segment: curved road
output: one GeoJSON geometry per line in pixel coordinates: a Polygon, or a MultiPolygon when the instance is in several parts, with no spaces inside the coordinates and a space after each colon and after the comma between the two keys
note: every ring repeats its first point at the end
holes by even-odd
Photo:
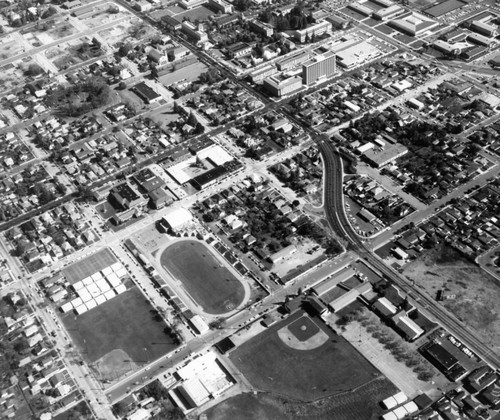
{"type": "Polygon", "coordinates": [[[352,228],[348,221],[344,211],[343,196],[343,171],[341,158],[335,146],[329,141],[319,139],[317,143],[323,159],[325,168],[324,181],[324,206],[327,218],[332,228],[341,236],[347,240],[352,249],[358,253],[360,257],[385,278],[395,284],[411,297],[417,301],[431,314],[435,317],[438,322],[470,348],[485,361],[496,369],[500,369],[500,358],[479,338],[466,326],[425,293],[410,286],[407,280],[397,272],[389,267],[376,256],[368,250],[363,241],[352,228]]]}

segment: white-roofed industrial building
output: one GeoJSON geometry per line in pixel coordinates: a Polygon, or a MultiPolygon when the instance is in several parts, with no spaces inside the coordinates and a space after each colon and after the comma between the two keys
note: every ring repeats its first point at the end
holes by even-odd
{"type": "Polygon", "coordinates": [[[424,334],[424,330],[413,321],[408,316],[404,315],[405,316],[400,316],[394,319],[396,327],[404,334],[409,341],[412,341],[424,334]]]}
{"type": "Polygon", "coordinates": [[[175,394],[178,393],[183,396],[187,404],[183,407],[187,410],[197,407],[205,403],[210,398],[215,398],[228,388],[233,385],[234,381],[221,367],[220,362],[214,353],[210,351],[194,359],[186,365],[178,370],[177,374],[183,382],[180,386],[170,392],[175,401],[179,401],[175,394]]]}
{"type": "Polygon", "coordinates": [[[120,294],[126,291],[127,290],[125,285],[121,284],[119,285],[115,288],[115,292],[118,294],[120,294]]]}
{"type": "Polygon", "coordinates": [[[175,233],[188,225],[188,224],[192,222],[193,217],[191,213],[187,209],[183,208],[180,208],[169,211],[162,219],[175,233]]]}
{"type": "Polygon", "coordinates": [[[84,313],[88,310],[85,304],[83,304],[75,308],[75,311],[77,315],[80,315],[84,313]]]}
{"type": "Polygon", "coordinates": [[[209,328],[209,327],[203,319],[198,315],[195,315],[189,319],[189,321],[198,334],[202,334],[210,329],[209,328]]]}
{"type": "Polygon", "coordinates": [[[381,314],[386,317],[391,317],[397,313],[397,309],[387,298],[383,297],[382,297],[376,301],[373,305],[374,308],[381,314]]]}
{"type": "Polygon", "coordinates": [[[404,392],[399,392],[382,401],[382,405],[388,410],[391,410],[399,405],[403,404],[404,403],[408,400],[408,398],[404,392]]]}
{"type": "Polygon", "coordinates": [[[72,306],[71,302],[66,302],[68,303],[63,304],[60,308],[63,313],[65,313],[72,310],[73,308],[73,304],[72,306]]]}

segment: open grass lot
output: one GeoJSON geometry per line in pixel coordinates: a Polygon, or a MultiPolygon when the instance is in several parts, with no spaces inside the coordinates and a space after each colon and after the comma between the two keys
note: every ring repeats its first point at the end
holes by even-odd
{"type": "Polygon", "coordinates": [[[65,276],[71,284],[73,284],[111,265],[118,261],[108,248],[106,248],[69,266],[63,270],[65,276]]]}
{"type": "Polygon", "coordinates": [[[343,394],[327,397],[315,402],[307,403],[283,398],[269,393],[247,394],[242,394],[228,399],[209,409],[206,413],[209,419],[214,420],[306,420],[377,420],[383,412],[379,405],[380,401],[398,390],[386,379],[375,379],[353,393],[343,394]]]}
{"type": "Polygon", "coordinates": [[[376,378],[381,376],[380,372],[358,353],[350,343],[330,330],[320,321],[315,322],[329,337],[328,341],[319,347],[311,350],[295,350],[284,344],[278,336],[277,331],[284,326],[291,324],[305,313],[299,311],[283,321],[276,324],[268,330],[253,338],[231,353],[230,358],[252,385],[262,391],[274,393],[297,400],[310,401],[340,393],[350,391],[376,378]]]}
{"type": "MultiPolygon", "coordinates": [[[[63,316],[62,321],[71,335],[75,344],[89,363],[95,363],[114,350],[114,354],[127,356],[121,361],[142,365],[157,359],[176,347],[169,336],[164,331],[166,324],[154,318],[153,308],[138,288],[134,286],[125,292],[87,312],[77,317],[70,313],[63,316]]],[[[114,365],[114,359],[109,357],[105,360],[108,365],[114,365]]]]}
{"type": "Polygon", "coordinates": [[[160,257],[161,264],[165,269],[182,282],[186,290],[197,303],[202,306],[204,311],[211,314],[221,314],[232,310],[242,303],[244,296],[244,288],[242,284],[215,256],[208,247],[201,242],[193,240],[186,240],[177,242],[167,247],[160,257]]]}
{"type": "Polygon", "coordinates": [[[446,294],[453,294],[457,296],[453,299],[446,299],[441,303],[453,313],[474,331],[483,338],[485,342],[497,353],[500,345],[500,324],[499,320],[500,308],[500,283],[482,269],[463,258],[455,251],[447,246],[443,246],[424,253],[417,259],[406,266],[404,270],[405,275],[423,289],[432,297],[436,297],[438,290],[443,289],[446,294]]]}
{"type": "Polygon", "coordinates": [[[183,12],[176,15],[175,16],[176,19],[182,22],[185,18],[189,18],[190,22],[194,22],[197,20],[204,20],[216,14],[211,10],[204,6],[200,6],[183,12]]]}

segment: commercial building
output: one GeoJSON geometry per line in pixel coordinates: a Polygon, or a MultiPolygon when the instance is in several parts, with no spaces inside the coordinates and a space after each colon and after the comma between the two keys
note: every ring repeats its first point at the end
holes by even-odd
{"type": "Polygon", "coordinates": [[[443,372],[447,372],[454,368],[455,366],[459,364],[458,359],[445,349],[441,344],[437,343],[432,343],[432,344],[423,349],[422,350],[423,354],[434,364],[443,372]]]}
{"type": "Polygon", "coordinates": [[[353,41],[349,41],[352,45],[346,48],[336,52],[337,62],[341,67],[349,69],[363,64],[370,60],[377,58],[381,55],[381,51],[376,46],[372,44],[368,41],[364,40],[364,41],[358,43],[353,41]]]}
{"type": "Polygon", "coordinates": [[[371,16],[371,15],[373,12],[373,10],[367,6],[364,5],[358,2],[354,3],[352,3],[348,5],[348,8],[352,10],[365,16],[371,16]]]}
{"type": "Polygon", "coordinates": [[[268,91],[271,95],[277,97],[281,97],[296,91],[302,87],[302,78],[296,76],[287,78],[281,75],[274,75],[263,80],[263,85],[268,91]]]}
{"type": "Polygon", "coordinates": [[[433,28],[439,25],[439,22],[435,21],[419,13],[413,12],[398,19],[392,20],[389,23],[389,25],[398,30],[402,32],[411,36],[416,36],[420,35],[433,28]]]}
{"type": "Polygon", "coordinates": [[[320,55],[315,56],[310,60],[304,63],[302,67],[302,82],[306,85],[310,85],[320,80],[324,80],[329,78],[335,74],[336,70],[336,54],[330,51],[320,55]]]}
{"type": "Polygon", "coordinates": [[[160,95],[156,92],[148,85],[144,82],[140,82],[131,89],[146,103],[149,104],[158,102],[161,98],[161,95],[160,95]]]}
{"type": "Polygon", "coordinates": [[[388,6],[390,7],[383,8],[373,13],[373,17],[376,19],[381,20],[386,20],[391,19],[395,17],[404,13],[406,9],[404,9],[398,5],[392,4],[394,5],[388,6]]]}
{"type": "Polygon", "coordinates": [[[227,389],[232,386],[234,382],[225,369],[222,368],[220,362],[214,353],[210,352],[199,356],[191,361],[183,367],[177,370],[176,374],[182,382],[180,386],[170,392],[173,398],[182,404],[185,400],[184,408],[188,410],[192,408],[198,407],[212,398],[216,398],[227,389]],[[181,401],[176,395],[171,393],[178,393],[183,397],[181,401]]]}
{"type": "Polygon", "coordinates": [[[408,149],[403,145],[397,143],[395,144],[389,144],[383,148],[372,148],[368,150],[363,153],[364,158],[373,166],[377,168],[381,168],[389,164],[399,158],[408,153],[408,149]]]}

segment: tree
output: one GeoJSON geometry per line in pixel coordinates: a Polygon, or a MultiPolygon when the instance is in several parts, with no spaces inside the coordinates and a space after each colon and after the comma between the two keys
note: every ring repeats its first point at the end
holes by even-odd
{"type": "Polygon", "coordinates": [[[192,111],[191,111],[188,117],[187,122],[190,125],[194,127],[197,125],[198,121],[196,117],[192,111]]]}
{"type": "Polygon", "coordinates": [[[18,242],[14,250],[13,251],[13,255],[17,257],[22,257],[27,251],[29,246],[29,242],[25,240],[18,242]]]}
{"type": "Polygon", "coordinates": [[[26,338],[24,337],[23,337],[19,339],[14,343],[13,348],[16,352],[20,354],[29,348],[29,344],[26,338]]]}
{"type": "Polygon", "coordinates": [[[145,389],[148,394],[156,400],[158,401],[169,398],[168,397],[168,390],[157,380],[156,380],[147,385],[145,389]]]}
{"type": "Polygon", "coordinates": [[[158,70],[156,66],[152,65],[150,68],[150,74],[153,79],[158,79],[159,75],[159,74],[158,70]]]}
{"type": "Polygon", "coordinates": [[[121,45],[119,49],[118,50],[118,55],[121,57],[126,57],[129,53],[132,48],[131,44],[127,43],[122,45],[121,45]]]}
{"type": "Polygon", "coordinates": [[[202,134],[206,131],[205,130],[204,126],[200,123],[198,121],[195,127],[194,134],[197,135],[202,134]]]}
{"type": "Polygon", "coordinates": [[[247,10],[250,6],[251,4],[250,0],[235,0],[233,4],[238,11],[243,12],[247,10]]]}
{"type": "Polygon", "coordinates": [[[28,66],[28,68],[23,72],[28,76],[36,76],[41,74],[45,72],[44,71],[43,68],[39,65],[35,63],[33,63],[28,66]]]}
{"type": "Polygon", "coordinates": [[[221,329],[225,326],[226,322],[226,319],[222,317],[221,317],[214,320],[209,323],[209,327],[212,329],[221,329]]]}
{"type": "Polygon", "coordinates": [[[77,193],[80,198],[84,201],[92,201],[94,198],[92,191],[89,187],[84,185],[80,185],[77,190],[77,193]]]}

